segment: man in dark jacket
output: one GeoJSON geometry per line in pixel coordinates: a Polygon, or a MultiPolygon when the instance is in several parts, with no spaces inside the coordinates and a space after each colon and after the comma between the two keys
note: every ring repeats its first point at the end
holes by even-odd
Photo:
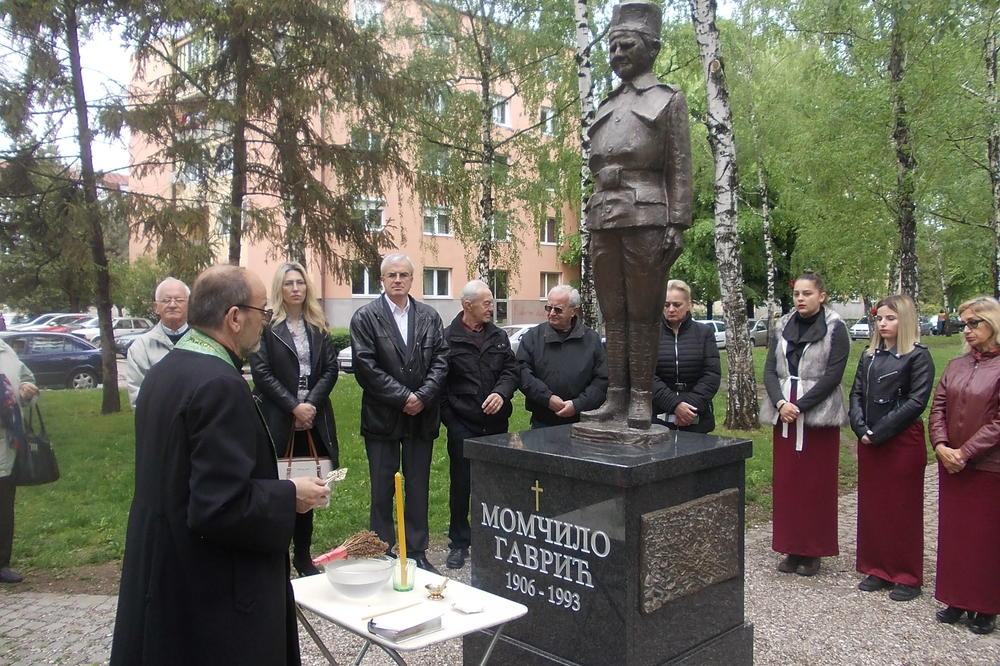
{"type": "Polygon", "coordinates": [[[437,573],[425,556],[428,540],[428,492],[432,447],[440,426],[440,405],[447,368],[447,346],[440,317],[434,309],[409,297],[414,277],[413,262],[405,254],[390,254],[382,261],[381,272],[384,294],[358,310],[351,320],[350,328],[355,376],[362,389],[361,433],[364,438],[371,479],[370,525],[380,538],[392,546],[397,541],[392,516],[395,473],[402,467],[405,479],[405,535],[408,555],[422,568],[437,573]]]}
{"type": "Polygon", "coordinates": [[[512,410],[511,399],[518,385],[517,364],[506,333],[492,323],[494,307],[493,295],[487,284],[479,280],[473,280],[464,287],[461,294],[462,310],[445,331],[449,349],[448,358],[449,367],[444,399],[442,403],[442,418],[448,430],[448,450],[450,462],[450,485],[449,502],[450,512],[448,568],[459,569],[464,566],[471,540],[469,516],[471,486],[469,461],[462,455],[465,438],[506,432],[512,410]]]}
{"type": "Polygon", "coordinates": [[[605,400],[608,386],[607,357],[599,335],[580,321],[578,317],[580,298],[578,291],[567,285],[558,285],[549,292],[546,306],[547,321],[528,331],[521,339],[517,355],[520,377],[521,389],[525,396],[525,406],[531,413],[531,428],[537,428],[578,422],[580,412],[598,408],[605,400]]]}
{"type": "Polygon", "coordinates": [[[235,663],[267,665],[301,663],[287,553],[296,514],[324,503],[330,493],[319,478],[278,480],[273,447],[240,368],[248,354],[253,351],[270,316],[263,282],[240,267],[218,266],[207,270],[194,282],[189,319],[192,330],[147,375],[136,406],[136,468],[135,493],[129,516],[116,622],[110,662],[113,666],[235,663]]]}
{"type": "Polygon", "coordinates": [[[720,358],[713,328],[693,320],[691,314],[690,286],[680,280],[670,280],[663,311],[659,349],[653,382],[653,403],[655,421],[673,429],[702,433],[711,432],[715,426],[712,401],[720,386],[721,376],[720,358]]]}

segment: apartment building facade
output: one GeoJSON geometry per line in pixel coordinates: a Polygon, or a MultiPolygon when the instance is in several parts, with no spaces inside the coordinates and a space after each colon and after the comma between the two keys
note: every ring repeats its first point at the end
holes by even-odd
{"type": "MultiPolygon", "coordinates": [[[[393,248],[413,258],[416,274],[411,295],[437,309],[447,323],[460,309],[459,293],[466,282],[476,276],[469,272],[478,249],[456,234],[458,210],[430,201],[422,201],[416,192],[402,183],[391,183],[383,197],[360,197],[354,207],[370,231],[388,233],[393,248]]],[[[565,263],[560,257],[567,249],[566,237],[577,230],[578,206],[567,201],[549,210],[541,224],[516,204],[499,214],[510,223],[497,231],[496,242],[517,244],[515,265],[496,266],[488,277],[496,299],[498,323],[531,323],[544,320],[544,299],[550,287],[579,279],[578,265],[565,263]]],[[[376,267],[357,266],[349,280],[342,279],[327,270],[315,248],[306,248],[307,268],[331,327],[347,327],[353,312],[382,293],[376,267]]],[[[132,173],[131,186],[134,191],[163,197],[195,199],[203,194],[192,186],[182,166],[144,174],[132,173]]],[[[498,90],[493,115],[494,129],[500,136],[538,125],[539,116],[508,90],[498,90]]],[[[257,274],[269,286],[275,269],[283,260],[283,252],[268,241],[244,241],[240,264],[257,274]]],[[[340,117],[322,119],[334,141],[345,145],[357,140],[348,121],[340,117]]],[[[158,148],[134,133],[130,149],[132,163],[138,165],[151,158],[158,148]]],[[[350,7],[356,21],[370,21],[382,12],[381,4],[374,0],[357,0],[350,7]]],[[[223,224],[208,224],[206,241],[218,248],[217,261],[226,261],[226,231],[223,224]]],[[[146,239],[133,238],[129,256],[135,257],[152,250],[146,239]]],[[[181,39],[175,46],[177,60],[182,62],[191,46],[181,39]]],[[[533,130],[543,140],[552,125],[544,123],[533,130]]],[[[142,89],[147,82],[138,76],[133,81],[134,89],[142,89]]],[[[147,68],[146,78],[157,76],[155,68],[147,68]]],[[[552,112],[543,107],[541,115],[552,112]]],[[[253,205],[254,195],[247,199],[253,205]]]]}

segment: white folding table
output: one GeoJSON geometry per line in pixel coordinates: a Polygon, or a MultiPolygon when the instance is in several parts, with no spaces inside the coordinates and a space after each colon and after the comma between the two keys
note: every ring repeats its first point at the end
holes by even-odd
{"type": "Polygon", "coordinates": [[[373,644],[382,649],[400,666],[406,666],[400,651],[411,651],[492,627],[496,629],[480,663],[485,666],[505,624],[527,614],[526,606],[450,579],[441,600],[430,600],[424,586],[428,583],[440,583],[442,577],[415,568],[414,589],[408,592],[395,592],[389,580],[382,591],[367,599],[355,600],[339,594],[322,574],[299,578],[292,581],[298,619],[330,664],[337,666],[336,661],[302,611],[306,609],[365,640],[365,644],[352,663],[358,665],[373,644]],[[396,642],[369,632],[368,623],[371,617],[416,604],[443,609],[441,629],[396,642]],[[452,607],[456,603],[463,607],[480,607],[483,611],[466,615],[452,607]]]}

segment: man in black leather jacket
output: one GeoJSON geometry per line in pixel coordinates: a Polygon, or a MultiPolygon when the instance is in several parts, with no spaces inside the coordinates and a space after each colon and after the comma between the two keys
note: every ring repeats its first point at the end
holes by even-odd
{"type": "Polygon", "coordinates": [[[449,368],[444,399],[442,405],[442,418],[448,430],[448,449],[450,464],[449,507],[450,511],[448,568],[459,569],[464,566],[471,540],[469,517],[471,485],[469,461],[463,455],[464,439],[473,437],[507,432],[509,418],[512,412],[511,398],[518,387],[518,368],[507,334],[493,323],[493,296],[486,283],[474,279],[464,287],[461,294],[462,310],[445,331],[449,349],[449,368]]]}
{"type": "Polygon", "coordinates": [[[405,480],[405,518],[407,553],[420,567],[438,573],[425,557],[428,540],[428,492],[432,447],[440,426],[440,403],[447,370],[447,346],[440,317],[434,309],[409,297],[414,277],[414,264],[405,254],[390,254],[382,261],[381,270],[384,294],[358,310],[351,320],[350,329],[355,376],[362,389],[361,433],[365,440],[371,479],[370,525],[380,538],[392,546],[396,541],[392,515],[395,473],[399,470],[401,459],[405,480]]]}

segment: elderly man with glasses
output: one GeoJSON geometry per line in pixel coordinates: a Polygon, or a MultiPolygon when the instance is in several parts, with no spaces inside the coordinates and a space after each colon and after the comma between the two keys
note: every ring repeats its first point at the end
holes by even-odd
{"type": "Polygon", "coordinates": [[[142,335],[137,337],[129,347],[127,358],[126,380],[130,405],[134,411],[140,387],[148,371],[167,354],[187,331],[188,303],[190,290],[184,282],[172,277],[167,277],[158,284],[154,293],[154,310],[159,318],[158,324],[142,335]]]}
{"type": "Polygon", "coordinates": [[[521,389],[525,396],[525,406],[531,413],[531,428],[537,428],[575,423],[580,420],[579,413],[597,408],[605,401],[608,385],[607,357],[599,335],[592,329],[584,325],[579,316],[580,295],[577,290],[567,285],[558,285],[549,291],[546,305],[547,321],[527,332],[521,339],[517,355],[520,374],[521,389]]]}
{"type": "Polygon", "coordinates": [[[409,294],[414,280],[414,264],[406,255],[396,253],[384,258],[381,265],[383,295],[360,308],[352,317],[350,329],[355,376],[363,391],[361,411],[361,433],[364,438],[371,480],[370,527],[391,547],[396,541],[393,519],[394,474],[402,467],[405,483],[405,533],[408,557],[412,557],[420,568],[438,573],[424,555],[428,545],[428,500],[431,453],[440,425],[440,405],[448,368],[448,345],[444,335],[442,321],[436,310],[415,300],[409,294]]]}

